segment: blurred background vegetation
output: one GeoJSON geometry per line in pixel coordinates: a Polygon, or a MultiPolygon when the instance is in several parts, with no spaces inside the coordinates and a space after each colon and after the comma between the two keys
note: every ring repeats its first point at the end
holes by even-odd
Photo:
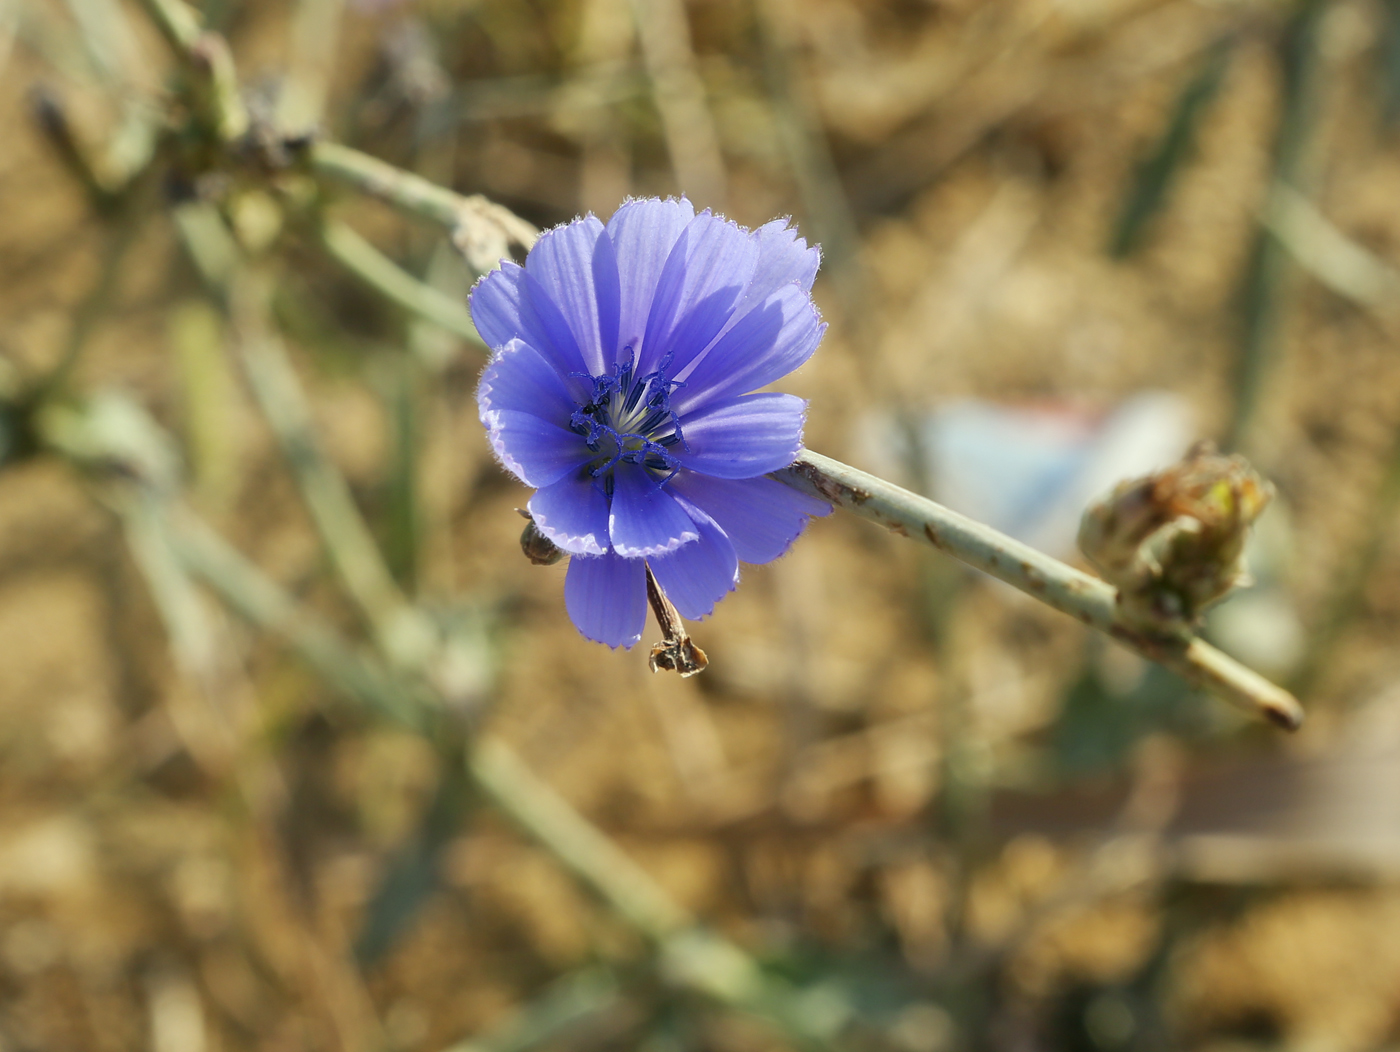
{"type": "Polygon", "coordinates": [[[228,42],[239,85],[219,96],[224,53],[206,36],[179,59],[143,5],[125,0],[0,0],[0,1050],[780,1050],[1373,1049],[1400,1046],[1400,547],[1395,542],[1400,481],[1400,2],[1360,0],[206,0],[199,15],[228,42]],[[832,327],[820,352],[785,387],[811,399],[807,445],[917,488],[1069,557],[1076,512],[1098,490],[1209,437],[1246,454],[1279,488],[1251,558],[1258,586],[1219,608],[1211,637],[1302,695],[1311,717],[1297,737],[1252,724],[1060,616],[869,524],[833,515],[694,628],[711,668],[694,680],[647,673],[644,652],[611,652],[576,635],[561,604],[563,567],[532,567],[517,550],[525,492],[491,461],[472,398],[484,354],[460,305],[476,274],[544,228],[635,195],[683,193],[750,226],[789,213],[826,254],[815,295],[832,327]],[[338,178],[318,143],[340,142],[476,199],[456,239],[338,178]]]}

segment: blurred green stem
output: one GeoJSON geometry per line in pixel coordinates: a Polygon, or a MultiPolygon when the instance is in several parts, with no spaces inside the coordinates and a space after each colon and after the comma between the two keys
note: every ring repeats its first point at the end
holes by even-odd
{"type": "Polygon", "coordinates": [[[317,174],[341,182],[419,218],[451,228],[459,222],[465,200],[462,196],[409,172],[402,170],[352,148],[331,142],[316,142],[309,148],[308,159],[311,169],[317,174]]]}
{"type": "MultiPolygon", "coordinates": [[[[781,981],[766,975],[748,955],[728,941],[698,927],[689,913],[676,904],[656,881],[549,786],[533,774],[504,742],[486,738],[469,751],[467,765],[474,782],[488,798],[623,918],[657,945],[666,979],[771,1022],[809,1048],[822,1047],[846,1019],[844,1011],[806,1012],[800,993],[781,981]]],[[[300,607],[258,569],[187,511],[171,519],[170,537],[177,554],[190,571],[207,582],[235,610],[258,627],[284,637],[326,681],[381,714],[420,731],[435,724],[431,714],[442,706],[428,687],[405,682],[349,648],[314,615],[300,607]]]]}
{"type": "Polygon", "coordinates": [[[1137,167],[1131,190],[1125,198],[1110,246],[1110,253],[1117,258],[1125,258],[1138,249],[1151,223],[1167,202],[1169,193],[1194,149],[1202,120],[1217,95],[1238,39],[1232,32],[1209,45],[1200,67],[1188,82],[1178,98],[1173,112],[1161,137],[1152,151],[1137,167]]]}
{"type": "Polygon", "coordinates": [[[387,517],[386,560],[392,573],[408,593],[415,594],[418,585],[424,523],[423,505],[419,482],[419,464],[423,446],[419,410],[425,403],[420,364],[406,355],[394,355],[386,364],[391,372],[385,379],[384,406],[391,425],[389,468],[386,486],[387,517]]]}
{"type": "Polygon", "coordinates": [[[1323,673],[1337,641],[1364,603],[1366,592],[1373,579],[1373,571],[1387,543],[1393,536],[1393,525],[1400,506],[1400,426],[1394,434],[1393,443],[1370,514],[1365,517],[1366,526],[1361,541],[1351,549],[1339,572],[1332,580],[1332,587],[1319,620],[1314,626],[1306,650],[1290,685],[1301,694],[1310,691],[1323,673]]]}
{"type": "Polygon", "coordinates": [[[316,128],[322,119],[336,55],[345,0],[299,0],[292,22],[289,68],[277,103],[276,126],[281,134],[294,136],[308,133],[316,128]]]}
{"type": "Polygon", "coordinates": [[[185,56],[194,48],[202,33],[199,15],[182,0],[141,0],[141,4],[171,48],[185,56]]]}
{"type": "Polygon", "coordinates": [[[1394,335],[1400,327],[1400,271],[1339,230],[1303,195],[1285,184],[1276,183],[1261,212],[1261,223],[1302,269],[1333,292],[1352,301],[1373,315],[1394,335]]]}
{"type": "Polygon", "coordinates": [[[333,564],[345,587],[372,627],[382,651],[398,666],[422,662],[434,647],[435,631],[425,616],[410,605],[390,573],[342,475],[330,461],[317,438],[306,399],[281,339],[269,328],[272,277],[268,272],[249,267],[236,271],[229,289],[230,314],[238,353],[256,401],[274,433],[333,564]]]}
{"type": "Polygon", "coordinates": [[[217,137],[225,143],[242,137],[249,127],[248,113],[243,103],[232,57],[225,40],[218,34],[204,32],[198,14],[181,0],[141,0],[142,6],[173,50],[200,85],[200,102],[217,137]]]}
{"type": "Polygon", "coordinates": [[[337,222],[327,222],[321,229],[322,244],[333,258],[366,284],[397,305],[471,343],[475,349],[485,353],[485,345],[473,324],[468,310],[455,300],[407,273],[347,225],[337,222]]]}
{"type": "MultiPolygon", "coordinates": [[[[1242,291],[1243,330],[1236,369],[1234,410],[1226,447],[1248,451],[1264,386],[1277,358],[1282,313],[1285,307],[1290,264],[1287,252],[1263,224],[1256,235],[1242,291]]],[[[1303,0],[1286,29],[1278,49],[1283,81],[1282,106],[1274,143],[1271,187],[1280,185],[1305,193],[1312,181],[1311,147],[1322,95],[1317,41],[1320,23],[1330,6],[1323,0],[1303,0]]]]}
{"type": "Polygon", "coordinates": [[[580,970],[555,982],[541,995],[510,1018],[501,1026],[484,1035],[454,1044],[443,1052],[529,1052],[554,1038],[567,1036],[580,1026],[615,1007],[620,1001],[616,980],[608,970],[595,967],[580,970]]]}
{"type": "MultiPolygon", "coordinates": [[[[1345,297],[1370,314],[1392,341],[1400,337],[1400,271],[1337,228],[1309,200],[1286,185],[1276,183],[1261,217],[1267,229],[1302,269],[1339,296],[1345,297]]],[[[1374,566],[1390,533],[1392,521],[1400,504],[1400,428],[1396,430],[1371,515],[1365,516],[1366,530],[1332,582],[1333,587],[1290,686],[1299,694],[1310,691],[1324,670],[1337,639],[1360,607],[1374,566]]]]}
{"type": "Polygon", "coordinates": [[[1176,639],[1150,637],[1124,624],[1117,615],[1117,592],[1112,586],[978,522],[881,479],[811,451],[804,451],[791,467],[771,474],[778,481],[879,523],[905,536],[921,538],[931,545],[1106,634],[1227,701],[1292,731],[1302,724],[1303,711],[1294,697],[1198,638],[1176,639]]]}
{"type": "Polygon", "coordinates": [[[505,208],[477,195],[466,197],[349,147],[329,142],[315,142],[308,148],[307,157],[310,168],[317,175],[347,184],[404,212],[445,227],[476,269],[484,270],[483,261],[466,247],[474,240],[485,240],[505,246],[513,242],[528,250],[540,234],[537,229],[505,208]]]}
{"type": "Polygon", "coordinates": [[[687,10],[683,0],[632,0],[631,5],[645,62],[678,187],[705,206],[723,209],[727,192],[727,176],[718,135],[693,50],[687,10]]]}
{"type": "Polygon", "coordinates": [[[754,12],[762,51],[764,77],[774,112],[776,133],[787,159],[807,216],[815,224],[816,241],[821,244],[824,261],[837,280],[850,318],[862,317],[864,278],[858,258],[860,241],[859,232],[820,117],[806,94],[795,69],[797,44],[794,24],[801,6],[791,0],[760,0],[754,12]]]}
{"type": "Polygon", "coordinates": [[[95,325],[109,306],[122,273],[122,263],[142,228],[137,219],[138,209],[125,210],[108,233],[102,256],[98,279],[92,289],[72,313],[70,329],[58,362],[42,380],[36,395],[37,402],[64,388],[80,359],[95,325]]]}
{"type": "Polygon", "coordinates": [[[432,724],[433,701],[425,688],[407,686],[344,643],[332,628],[300,606],[275,583],[190,512],[174,513],[167,528],[170,541],[182,563],[194,574],[204,580],[238,614],[261,629],[283,637],[324,680],[392,722],[422,732],[432,724]]]}

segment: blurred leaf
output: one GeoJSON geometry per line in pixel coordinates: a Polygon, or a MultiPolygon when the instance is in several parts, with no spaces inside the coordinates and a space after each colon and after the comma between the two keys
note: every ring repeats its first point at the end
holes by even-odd
{"type": "Polygon", "coordinates": [[[421,389],[416,361],[406,355],[387,356],[381,387],[389,422],[390,445],[388,469],[385,487],[386,509],[385,557],[391,572],[405,590],[411,594],[415,590],[423,525],[418,476],[418,460],[421,443],[419,415],[421,389]]]}
{"type": "Polygon", "coordinates": [[[1382,0],[1380,7],[1381,23],[1376,57],[1378,86],[1381,98],[1381,115],[1385,125],[1392,126],[1400,121],[1400,0],[1382,0]]]}
{"type": "MultiPolygon", "coordinates": [[[[1225,451],[1240,449],[1246,443],[1257,410],[1263,383],[1276,357],[1284,283],[1291,264],[1286,251],[1270,231],[1261,225],[1255,237],[1241,291],[1242,332],[1235,381],[1235,407],[1225,451]]],[[[1276,47],[1282,75],[1282,107],[1274,140],[1272,178],[1269,185],[1289,187],[1306,195],[1313,165],[1307,163],[1320,109],[1322,78],[1317,67],[1319,24],[1329,5],[1321,0],[1305,0],[1297,9],[1276,47]]]]}
{"type": "Polygon", "coordinates": [[[481,1037],[467,1040],[452,1046],[445,1052],[527,1052],[561,1035],[573,1036],[590,1021],[608,1012],[620,1003],[616,980],[605,968],[593,967],[573,972],[554,982],[536,999],[481,1037]]]}
{"type": "Polygon", "coordinates": [[[451,840],[466,809],[470,788],[464,764],[459,756],[445,755],[437,789],[417,829],[391,860],[379,886],[367,907],[355,949],[356,957],[362,968],[372,967],[384,958],[400,940],[429,897],[439,887],[441,855],[451,840]]]}
{"type": "Polygon", "coordinates": [[[1198,697],[1179,677],[1155,664],[1146,663],[1140,676],[1128,689],[1115,689],[1105,677],[1102,660],[1089,660],[1080,678],[1067,690],[1053,735],[1052,748],[1056,768],[1067,776],[1079,776],[1121,769],[1136,743],[1150,733],[1161,731],[1191,732],[1199,710],[1198,697]]]}
{"type": "Polygon", "coordinates": [[[1201,120],[1218,92],[1234,50],[1235,37],[1227,36],[1216,41],[1208,50],[1202,65],[1179,96],[1164,132],[1152,152],[1138,167],[1112,239],[1110,251],[1114,257],[1123,258],[1133,253],[1140,245],[1148,224],[1164,207],[1175,178],[1193,152],[1201,120]]]}
{"type": "Polygon", "coordinates": [[[239,387],[223,348],[224,338],[222,317],[213,305],[202,299],[182,302],[171,309],[167,322],[168,339],[174,355],[182,400],[184,439],[198,497],[209,506],[220,509],[232,495],[237,482],[237,452],[231,412],[239,387]]]}

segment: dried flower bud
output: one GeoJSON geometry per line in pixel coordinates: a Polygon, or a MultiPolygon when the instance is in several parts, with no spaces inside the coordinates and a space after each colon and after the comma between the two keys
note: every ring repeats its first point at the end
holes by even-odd
{"type": "Polygon", "coordinates": [[[527,523],[521,534],[520,541],[522,552],[534,565],[552,565],[558,562],[564,557],[565,553],[555,545],[540,531],[527,511],[523,509],[516,509],[518,513],[527,519],[527,523]]]}
{"type": "Polygon", "coordinates": [[[1273,486],[1255,471],[1242,456],[1221,456],[1211,443],[1198,443],[1179,464],[1148,476],[1120,483],[1108,496],[1088,507],[1081,521],[1078,542],[1083,554],[1119,592],[1119,603],[1125,617],[1147,630],[1174,636],[1190,631],[1204,611],[1236,587],[1250,583],[1243,567],[1243,551],[1249,528],[1274,496],[1273,486]]]}

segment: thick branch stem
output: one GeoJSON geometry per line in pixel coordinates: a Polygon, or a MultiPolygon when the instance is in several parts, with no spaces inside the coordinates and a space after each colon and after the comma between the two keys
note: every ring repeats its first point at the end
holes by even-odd
{"type": "Polygon", "coordinates": [[[482,259],[472,248],[477,244],[500,244],[498,256],[504,254],[511,241],[528,250],[540,234],[536,228],[507,209],[478,195],[464,196],[352,148],[329,142],[316,142],[308,149],[308,162],[311,170],[319,176],[341,182],[413,216],[445,227],[476,269],[483,270],[494,264],[495,259],[482,259]]]}
{"type": "Polygon", "coordinates": [[[994,576],[1058,610],[1076,618],[1227,701],[1287,729],[1298,729],[1304,713],[1296,698],[1200,639],[1155,638],[1125,624],[1119,616],[1116,591],[1112,586],[978,522],[881,479],[821,455],[805,450],[791,467],[772,474],[772,478],[883,525],[900,534],[922,540],[973,567],[994,576]]]}

